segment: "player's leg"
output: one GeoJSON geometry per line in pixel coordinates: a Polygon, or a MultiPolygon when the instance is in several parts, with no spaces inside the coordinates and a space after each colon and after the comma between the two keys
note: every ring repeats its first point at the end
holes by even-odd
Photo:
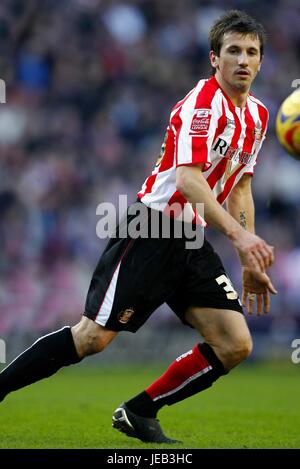
{"type": "Polygon", "coordinates": [[[116,310],[113,306],[114,302],[118,302],[118,295],[116,291],[118,284],[118,273],[120,269],[120,259],[123,259],[131,243],[130,239],[116,238],[110,240],[105,250],[101,256],[92,277],[86,301],[84,316],[78,324],[72,328],[66,327],[41,337],[30,347],[21,354],[8,366],[0,374],[0,401],[4,399],[7,394],[44,378],[49,377],[55,373],[62,367],[78,363],[86,356],[99,352],[106,347],[121,329],[115,329],[107,325],[111,318],[115,319],[116,310]]]}
{"type": "Polygon", "coordinates": [[[198,331],[205,341],[196,345],[190,350],[185,352],[170,365],[166,372],[140,394],[126,403],[129,409],[141,416],[154,418],[159,410],[165,405],[171,405],[208,388],[221,376],[228,373],[232,368],[248,357],[252,349],[252,340],[245,320],[242,314],[236,311],[207,308],[188,308],[185,319],[198,331]]]}
{"type": "Polygon", "coordinates": [[[128,409],[143,418],[154,419],[162,406],[173,404],[201,391],[211,386],[213,382],[221,376],[228,373],[230,369],[248,356],[252,346],[250,334],[242,313],[242,308],[237,294],[230,283],[220,259],[209,244],[205,242],[202,249],[187,254],[188,273],[183,280],[181,286],[168,301],[169,305],[185,324],[189,324],[197,329],[204,339],[205,343],[196,345],[190,350],[185,352],[172,363],[164,374],[153,383],[144,391],[125,403],[128,409]]]}
{"type": "Polygon", "coordinates": [[[71,329],[70,327],[65,327],[59,330],[46,335],[40,338],[30,347],[23,352],[0,373],[0,401],[4,399],[6,395],[13,391],[17,390],[42,379],[52,376],[62,367],[78,363],[86,356],[102,351],[111,341],[115,337],[117,333],[106,329],[84,316],[79,323],[71,329]]]}
{"type": "Polygon", "coordinates": [[[187,310],[185,317],[186,321],[194,327],[200,334],[203,338],[206,344],[221,362],[224,367],[228,371],[247,358],[252,353],[252,338],[246,321],[243,315],[236,311],[231,311],[209,308],[202,308],[192,307],[187,310]]]}
{"type": "Polygon", "coordinates": [[[103,351],[116,336],[118,332],[107,329],[85,316],[83,316],[80,322],[71,328],[72,335],[77,354],[81,358],[103,351]]]}

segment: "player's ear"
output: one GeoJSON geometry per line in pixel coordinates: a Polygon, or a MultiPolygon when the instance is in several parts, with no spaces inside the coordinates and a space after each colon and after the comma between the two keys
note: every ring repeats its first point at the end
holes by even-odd
{"type": "Polygon", "coordinates": [[[210,62],[211,62],[211,66],[216,69],[219,63],[219,58],[213,50],[211,50],[209,54],[210,62]]]}

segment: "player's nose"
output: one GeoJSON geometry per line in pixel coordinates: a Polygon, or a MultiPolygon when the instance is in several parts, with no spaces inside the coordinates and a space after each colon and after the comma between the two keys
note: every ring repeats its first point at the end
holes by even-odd
{"type": "Polygon", "coordinates": [[[247,51],[244,51],[240,53],[238,57],[238,64],[241,66],[247,66],[248,64],[248,56],[246,52],[247,51]]]}

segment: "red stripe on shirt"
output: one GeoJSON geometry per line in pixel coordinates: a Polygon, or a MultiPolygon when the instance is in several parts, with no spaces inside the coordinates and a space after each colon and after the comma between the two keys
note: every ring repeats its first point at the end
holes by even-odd
{"type": "Polygon", "coordinates": [[[239,147],[238,146],[238,142],[241,134],[242,129],[240,121],[237,116],[236,113],[235,107],[234,106],[230,99],[225,95],[229,109],[232,113],[234,118],[235,124],[235,130],[230,143],[229,142],[230,147],[235,148],[239,147]]]}
{"type": "Polygon", "coordinates": [[[261,122],[263,131],[265,133],[268,122],[268,113],[267,109],[262,106],[263,105],[257,104],[258,108],[259,115],[261,122]]]}
{"type": "Polygon", "coordinates": [[[172,108],[171,113],[182,106],[184,103],[194,91],[195,90],[195,86],[182,100],[178,101],[174,107],[172,108]]]}
{"type": "Polygon", "coordinates": [[[194,109],[211,109],[211,103],[214,96],[219,86],[215,78],[214,79],[208,80],[206,82],[202,88],[199,92],[197,96],[195,105],[194,109]]]}
{"type": "Polygon", "coordinates": [[[227,124],[227,121],[225,107],[223,99],[222,100],[222,113],[218,120],[215,133],[212,142],[214,143],[219,135],[223,133],[227,124]]]}
{"type": "Polygon", "coordinates": [[[245,111],[245,118],[246,130],[244,142],[242,151],[244,151],[251,154],[253,146],[255,137],[254,133],[255,123],[249,109],[248,103],[247,103],[245,111]]]}
{"type": "Polygon", "coordinates": [[[182,129],[182,121],[180,117],[180,115],[181,107],[180,107],[171,120],[171,125],[173,125],[174,126],[176,130],[175,143],[175,152],[176,166],[178,163],[178,143],[181,127],[182,129]]]}
{"type": "MultiPolygon", "coordinates": [[[[225,157],[220,160],[220,161],[213,170],[209,176],[208,175],[207,181],[211,188],[212,189],[213,189],[218,180],[221,178],[226,169],[227,161],[225,157]]],[[[223,100],[222,101],[222,113],[218,120],[217,127],[214,135],[213,142],[215,142],[218,136],[222,134],[223,133],[227,123],[225,108],[223,100]]]]}
{"type": "Polygon", "coordinates": [[[166,170],[172,167],[174,163],[174,132],[169,128],[168,127],[167,133],[167,137],[165,147],[164,155],[162,159],[161,163],[159,167],[159,172],[165,171],[166,170]]]}
{"type": "Polygon", "coordinates": [[[169,200],[168,203],[169,206],[175,203],[178,203],[183,208],[185,204],[187,201],[179,190],[176,190],[169,200]]]}
{"type": "Polygon", "coordinates": [[[223,192],[218,195],[217,200],[221,205],[227,197],[232,188],[235,181],[236,177],[241,170],[243,169],[244,165],[241,164],[236,170],[227,180],[224,187],[223,192]]]}
{"type": "MultiPolygon", "coordinates": [[[[192,163],[207,163],[204,169],[207,170],[212,164],[208,162],[209,158],[209,149],[207,143],[207,137],[201,136],[192,137],[192,143],[191,147],[192,151],[192,163]]],[[[207,81],[206,82],[198,94],[196,100],[195,104],[194,109],[211,109],[211,103],[219,86],[216,80],[212,79],[207,81]]]]}
{"type": "Polygon", "coordinates": [[[146,182],[146,186],[144,192],[140,192],[138,193],[138,197],[141,198],[146,194],[150,193],[152,189],[153,185],[155,182],[157,176],[157,172],[156,174],[153,174],[147,178],[146,182]]]}
{"type": "Polygon", "coordinates": [[[207,182],[211,188],[212,189],[213,189],[217,182],[222,176],[226,169],[227,164],[228,160],[226,157],[223,157],[212,171],[207,178],[207,182]]]}

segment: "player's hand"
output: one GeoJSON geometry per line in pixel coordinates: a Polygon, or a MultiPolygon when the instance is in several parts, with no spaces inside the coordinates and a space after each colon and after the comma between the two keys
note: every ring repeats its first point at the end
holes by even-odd
{"type": "Polygon", "coordinates": [[[243,267],[247,268],[254,271],[255,270],[259,271],[263,273],[271,266],[274,261],[274,247],[269,245],[260,237],[241,228],[239,232],[232,241],[237,250],[243,267]]]}
{"type": "Polygon", "coordinates": [[[243,305],[247,308],[249,314],[253,314],[254,306],[256,300],[257,309],[256,307],[257,315],[260,316],[263,312],[268,315],[270,308],[270,293],[277,294],[277,291],[273,285],[270,279],[266,273],[255,270],[253,271],[249,269],[245,268],[243,271],[243,288],[242,301],[243,305]]]}

